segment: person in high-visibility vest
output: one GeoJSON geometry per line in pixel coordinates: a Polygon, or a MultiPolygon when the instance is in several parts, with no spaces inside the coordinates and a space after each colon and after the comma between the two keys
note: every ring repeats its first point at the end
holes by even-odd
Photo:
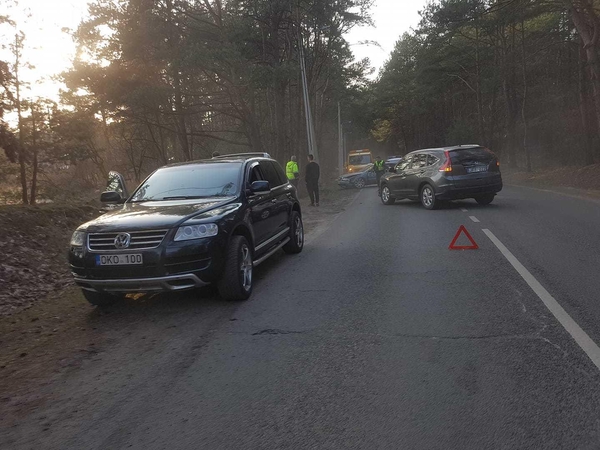
{"type": "Polygon", "coordinates": [[[299,169],[298,165],[296,161],[296,156],[292,155],[289,161],[286,165],[286,174],[289,181],[297,188],[299,176],[299,169]]]}
{"type": "Polygon", "coordinates": [[[380,156],[377,156],[373,169],[375,172],[377,185],[378,187],[378,195],[381,196],[381,188],[380,181],[385,171],[384,162],[381,158],[380,156]]]}

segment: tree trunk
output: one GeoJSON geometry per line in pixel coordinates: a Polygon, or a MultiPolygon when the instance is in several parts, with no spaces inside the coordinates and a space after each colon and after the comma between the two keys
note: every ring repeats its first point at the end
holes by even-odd
{"type": "Polygon", "coordinates": [[[593,94],[593,100],[598,130],[600,133],[600,59],[598,56],[598,42],[600,34],[600,21],[595,11],[586,0],[582,0],[577,3],[583,5],[582,9],[577,9],[572,0],[563,0],[572,17],[575,26],[584,44],[585,54],[589,71],[593,94]]]}
{"type": "Polygon", "coordinates": [[[170,72],[173,82],[174,107],[175,117],[175,125],[182,154],[185,160],[189,161],[193,159],[192,152],[189,143],[186,122],[186,113],[183,98],[181,77],[179,59],[179,43],[175,33],[173,32],[173,28],[177,26],[176,20],[173,16],[174,6],[172,0],[167,0],[165,5],[168,10],[168,22],[170,26],[168,36],[168,46],[172,52],[171,57],[172,68],[170,72]]]}
{"type": "Polygon", "coordinates": [[[33,158],[32,167],[33,171],[32,176],[32,180],[30,196],[30,205],[36,205],[37,188],[38,166],[38,155],[37,138],[37,134],[35,118],[35,109],[32,103],[31,107],[32,121],[32,138],[33,158]]]}
{"type": "Polygon", "coordinates": [[[480,52],[479,31],[479,27],[475,25],[476,39],[476,89],[478,120],[478,128],[479,140],[481,144],[485,145],[484,117],[483,116],[483,103],[481,85],[481,73],[480,52]]]}
{"type": "Polygon", "coordinates": [[[24,134],[22,112],[21,103],[19,74],[22,39],[17,33],[15,36],[15,79],[16,97],[15,97],[17,109],[19,136],[19,149],[18,160],[20,168],[20,179],[22,190],[22,201],[24,205],[28,204],[28,192],[26,170],[26,166],[24,142],[24,134]]]}
{"type": "Polygon", "coordinates": [[[579,49],[579,103],[582,128],[584,136],[585,157],[585,161],[588,165],[594,163],[594,150],[593,146],[594,138],[594,131],[592,127],[592,113],[589,100],[589,87],[588,82],[589,76],[586,69],[586,56],[583,42],[582,40],[579,49]]]}
{"type": "Polygon", "coordinates": [[[526,159],[526,168],[527,172],[531,172],[532,170],[531,156],[527,141],[528,135],[528,126],[526,106],[528,84],[527,81],[527,64],[525,48],[525,30],[524,19],[521,19],[521,39],[522,61],[523,94],[521,109],[523,128],[523,148],[526,159]]]}
{"type": "Polygon", "coordinates": [[[515,27],[511,24],[511,43],[509,47],[504,40],[504,78],[503,82],[507,114],[506,130],[507,136],[507,151],[509,168],[517,168],[517,163],[516,145],[517,140],[516,132],[516,128],[518,113],[518,103],[516,93],[515,48],[515,27]]]}

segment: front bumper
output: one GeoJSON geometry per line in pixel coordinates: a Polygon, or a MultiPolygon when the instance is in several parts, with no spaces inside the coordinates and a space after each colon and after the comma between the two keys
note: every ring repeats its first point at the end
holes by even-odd
{"type": "MultiPolygon", "coordinates": [[[[76,284],[82,288],[92,291],[115,292],[123,293],[132,292],[164,292],[188,289],[204,286],[218,280],[222,271],[227,245],[227,237],[221,234],[216,237],[188,241],[172,242],[172,230],[160,246],[152,249],[121,251],[120,253],[141,253],[143,258],[143,265],[98,266],[95,259],[99,253],[86,247],[76,252],[72,249],[69,255],[70,267],[76,284]]],[[[114,251],[105,253],[119,253],[114,251]]]]}
{"type": "Polygon", "coordinates": [[[355,187],[354,182],[354,178],[346,179],[340,179],[342,178],[338,179],[338,184],[340,187],[347,188],[355,187]]]}
{"type": "Polygon", "coordinates": [[[146,292],[161,292],[182,290],[196,288],[208,285],[195,275],[191,274],[185,274],[161,277],[124,279],[111,279],[103,280],[74,277],[75,283],[83,289],[96,292],[113,292],[117,293],[146,292]]]}

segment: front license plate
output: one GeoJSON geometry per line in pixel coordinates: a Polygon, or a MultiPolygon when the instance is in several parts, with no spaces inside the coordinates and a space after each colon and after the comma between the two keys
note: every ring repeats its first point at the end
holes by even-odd
{"type": "Polygon", "coordinates": [[[472,173],[487,172],[488,169],[487,166],[475,166],[477,167],[472,167],[466,168],[466,172],[468,173],[472,173]]]}
{"type": "Polygon", "coordinates": [[[121,254],[117,255],[96,255],[96,266],[105,266],[128,265],[139,265],[143,264],[142,254],[121,254]]]}

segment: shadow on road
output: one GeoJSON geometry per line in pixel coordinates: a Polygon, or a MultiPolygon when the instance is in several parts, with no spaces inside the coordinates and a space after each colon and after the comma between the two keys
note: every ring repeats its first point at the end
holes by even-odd
{"type": "MultiPolygon", "coordinates": [[[[444,201],[435,211],[455,210],[465,208],[475,211],[476,210],[491,210],[514,209],[516,208],[508,203],[493,203],[489,205],[479,205],[475,200],[457,200],[453,201],[444,201]]],[[[419,201],[415,200],[401,199],[403,200],[398,200],[391,206],[416,209],[425,209],[419,201]]]]}
{"type": "MultiPolygon", "coordinates": [[[[116,315],[125,318],[132,317],[137,321],[144,319],[153,318],[158,322],[175,314],[181,313],[188,314],[197,314],[217,309],[233,313],[241,305],[245,302],[252,301],[252,297],[245,301],[230,301],[224,300],[219,297],[216,284],[198,289],[176,292],[130,296],[109,307],[103,308],[95,308],[88,313],[88,320],[91,324],[108,320],[112,321],[116,315]]],[[[271,272],[291,257],[280,251],[254,269],[254,290],[259,287],[262,279],[269,277],[271,272]]]]}

